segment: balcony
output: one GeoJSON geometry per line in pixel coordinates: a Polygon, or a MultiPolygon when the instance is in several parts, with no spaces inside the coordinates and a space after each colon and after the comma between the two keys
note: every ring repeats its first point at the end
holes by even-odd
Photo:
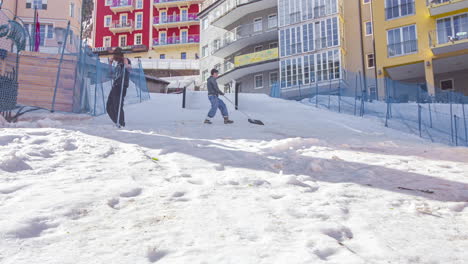
{"type": "Polygon", "coordinates": [[[277,0],[236,0],[234,5],[228,7],[226,11],[219,17],[214,20],[211,24],[217,27],[226,29],[230,25],[237,21],[241,20],[244,17],[257,12],[277,6],[277,0]]]}
{"type": "Polygon", "coordinates": [[[278,48],[270,49],[258,52],[241,55],[234,58],[234,67],[229,67],[223,74],[219,76],[218,81],[221,83],[228,83],[229,81],[238,79],[248,75],[267,71],[271,71],[279,68],[279,62],[278,64],[279,57],[278,48]]]}
{"type": "Polygon", "coordinates": [[[444,31],[437,31],[437,30],[429,32],[429,44],[435,56],[440,54],[454,52],[464,50],[468,50],[468,32],[455,32],[448,34],[444,31]]]}
{"type": "Polygon", "coordinates": [[[194,4],[199,4],[203,2],[203,0],[153,0],[153,4],[155,8],[172,7],[188,6],[194,4]]]}
{"type": "Polygon", "coordinates": [[[183,46],[198,45],[200,41],[200,39],[199,35],[188,35],[186,38],[178,36],[173,37],[169,37],[165,39],[163,38],[154,38],[153,41],[153,48],[155,48],[165,46],[178,45],[183,46]]]}
{"type": "Polygon", "coordinates": [[[254,44],[267,42],[271,41],[278,40],[278,36],[277,25],[271,25],[271,27],[265,28],[261,25],[256,24],[252,23],[253,24],[246,24],[239,26],[233,30],[229,31],[225,34],[223,39],[219,40],[219,43],[213,45],[213,50],[212,55],[224,58],[229,56],[239,51],[248,46],[254,45],[254,44]]]}
{"type": "Polygon", "coordinates": [[[436,16],[444,14],[463,9],[468,8],[468,0],[427,0],[427,5],[430,11],[431,16],[436,16]]]}
{"type": "Polygon", "coordinates": [[[163,17],[159,17],[159,16],[153,18],[153,27],[156,29],[164,28],[177,27],[186,26],[197,25],[199,20],[197,14],[195,13],[190,13],[192,14],[180,15],[172,15],[163,17]]]}
{"type": "Polygon", "coordinates": [[[135,9],[135,0],[113,0],[111,5],[110,7],[111,11],[115,14],[121,12],[133,12],[135,9]]]}
{"type": "Polygon", "coordinates": [[[109,29],[113,34],[121,33],[132,32],[134,29],[134,25],[133,20],[129,20],[125,21],[113,21],[110,26],[109,29]]]}

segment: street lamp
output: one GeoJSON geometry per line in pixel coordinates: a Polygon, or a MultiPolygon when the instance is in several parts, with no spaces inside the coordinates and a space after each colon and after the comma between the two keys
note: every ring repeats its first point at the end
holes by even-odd
{"type": "Polygon", "coordinates": [[[64,28],[57,27],[53,29],[55,30],[54,31],[58,46],[58,53],[60,53],[60,49],[62,46],[65,40],[64,41],[66,29],[64,28]]]}

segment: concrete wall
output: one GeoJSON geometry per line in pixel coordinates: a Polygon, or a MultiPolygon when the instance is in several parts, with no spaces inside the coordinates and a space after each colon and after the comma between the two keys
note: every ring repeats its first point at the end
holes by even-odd
{"type": "MultiPolygon", "coordinates": [[[[275,73],[279,74],[278,71],[277,70],[273,70],[271,71],[266,71],[264,72],[247,75],[237,80],[236,79],[236,83],[240,83],[241,84],[241,88],[240,92],[245,93],[261,93],[270,94],[271,88],[270,77],[270,73],[276,72],[275,73]],[[263,75],[263,88],[259,89],[255,89],[255,81],[254,77],[257,75],[263,75]]],[[[235,90],[231,90],[232,93],[235,90]]]]}
{"type": "Polygon", "coordinates": [[[457,92],[462,93],[466,96],[468,96],[468,77],[467,70],[463,70],[461,71],[447,73],[435,75],[435,83],[436,87],[440,89],[440,81],[449,79],[453,79],[455,88],[454,91],[457,92]]]}

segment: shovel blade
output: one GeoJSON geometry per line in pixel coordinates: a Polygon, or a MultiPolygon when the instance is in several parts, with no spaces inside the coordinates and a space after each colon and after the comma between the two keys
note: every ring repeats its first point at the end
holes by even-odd
{"type": "Polygon", "coordinates": [[[248,119],[249,122],[253,124],[259,125],[263,125],[265,124],[261,121],[260,120],[248,119]]]}

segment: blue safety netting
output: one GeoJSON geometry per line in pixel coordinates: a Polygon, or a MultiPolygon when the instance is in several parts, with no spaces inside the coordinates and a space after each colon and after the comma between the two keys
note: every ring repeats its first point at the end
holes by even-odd
{"type": "Polygon", "coordinates": [[[271,95],[272,97],[288,99],[299,100],[309,105],[327,109],[332,111],[364,117],[375,117],[388,127],[416,135],[434,142],[459,146],[468,146],[468,96],[460,92],[449,90],[443,90],[439,87],[435,87],[436,94],[431,95],[425,83],[399,81],[386,78],[379,81],[373,78],[364,78],[361,73],[343,72],[340,79],[333,79],[306,85],[301,85],[288,89],[276,89],[271,95]],[[385,87],[377,87],[381,84],[385,87]]]}

